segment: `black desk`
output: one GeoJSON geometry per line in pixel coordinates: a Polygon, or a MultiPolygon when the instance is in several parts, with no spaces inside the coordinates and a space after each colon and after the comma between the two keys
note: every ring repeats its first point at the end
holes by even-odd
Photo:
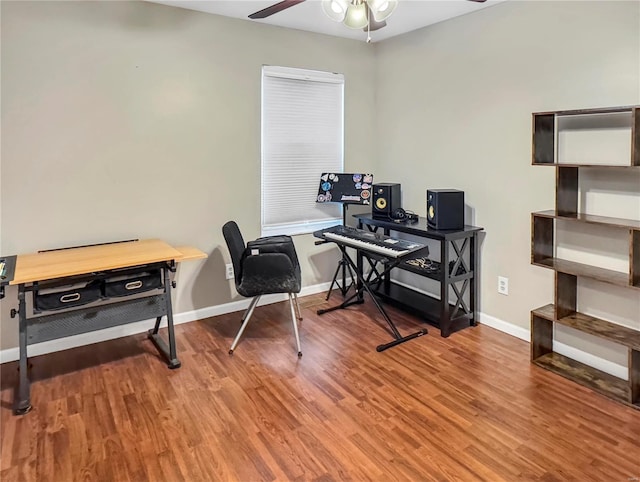
{"type": "MultiPolygon", "coordinates": [[[[392,232],[405,233],[424,238],[440,241],[440,262],[431,264],[432,270],[426,270],[411,264],[409,259],[405,260],[396,267],[440,282],[440,299],[411,289],[393,282],[387,274],[376,292],[383,300],[424,318],[429,322],[440,328],[442,337],[447,337],[452,333],[468,326],[475,326],[477,322],[477,294],[478,282],[476,278],[479,257],[478,246],[478,234],[484,228],[472,226],[467,226],[458,230],[437,230],[428,228],[426,218],[420,217],[418,222],[398,222],[388,219],[373,218],[371,214],[356,214],[359,229],[367,228],[374,232],[381,228],[386,236],[392,232]],[[468,305],[463,297],[468,289],[468,305]],[[450,297],[450,287],[454,295],[450,297]],[[450,266],[443,270],[441,266],[450,266]]],[[[358,256],[358,269],[363,270],[364,263],[361,256],[358,256]]]]}

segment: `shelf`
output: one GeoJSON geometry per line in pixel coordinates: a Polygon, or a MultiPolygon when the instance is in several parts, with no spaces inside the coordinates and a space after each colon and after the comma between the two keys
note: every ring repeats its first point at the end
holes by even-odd
{"type": "Polygon", "coordinates": [[[568,116],[591,115],[596,115],[629,112],[638,107],[639,106],[633,105],[626,106],[622,106],[598,108],[583,109],[565,110],[542,112],[534,113],[534,115],[547,115],[568,116]]]}
{"type": "Polygon", "coordinates": [[[547,211],[534,212],[533,215],[541,217],[586,223],[603,225],[631,229],[640,229],[640,221],[621,218],[617,218],[578,213],[574,215],[560,214],[555,210],[545,210],[547,211]]]}
{"type": "Polygon", "coordinates": [[[629,403],[629,387],[627,382],[623,380],[564,356],[557,353],[548,353],[533,360],[532,362],[541,367],[562,376],[611,398],[631,406],[640,410],[640,405],[629,403]]]}
{"type": "Polygon", "coordinates": [[[579,168],[596,168],[617,169],[638,168],[640,166],[636,165],[624,165],[602,164],[583,164],[565,163],[543,162],[533,162],[532,165],[535,166],[552,166],[556,167],[579,168]]]}
{"type": "Polygon", "coordinates": [[[532,165],[541,165],[572,168],[612,168],[616,169],[640,166],[640,135],[636,126],[640,123],[640,106],[623,106],[621,107],[570,110],[533,113],[532,165]],[[631,144],[626,140],[631,136],[631,144]]]}
{"type": "MultiPolygon", "coordinates": [[[[438,281],[442,281],[441,263],[433,261],[430,262],[433,267],[433,271],[424,269],[409,264],[410,260],[405,260],[396,267],[424,277],[438,281]]],[[[451,283],[457,282],[473,278],[473,272],[461,272],[462,266],[460,263],[458,270],[459,274],[455,276],[450,276],[449,281],[451,283]]],[[[451,265],[450,270],[450,275],[451,273],[451,265]]],[[[453,262],[450,263],[452,266],[453,262]]]]}
{"type": "Polygon", "coordinates": [[[558,319],[554,319],[554,305],[550,304],[533,311],[534,315],[538,316],[562,325],[620,344],[632,349],[640,351],[640,331],[636,330],[579,312],[575,312],[572,314],[558,319]]]}
{"type": "Polygon", "coordinates": [[[555,321],[555,315],[554,304],[548,304],[532,311],[533,314],[541,318],[543,318],[549,321],[555,321]]]}
{"type": "Polygon", "coordinates": [[[548,257],[533,261],[532,264],[538,266],[548,268],[562,273],[589,278],[615,285],[625,287],[640,289],[640,286],[634,286],[629,283],[629,274],[612,270],[592,266],[571,261],[548,257]]]}
{"type": "Polygon", "coordinates": [[[405,233],[425,238],[450,241],[452,240],[466,238],[472,234],[482,231],[482,227],[466,225],[462,229],[452,230],[439,230],[429,227],[426,218],[420,216],[418,222],[402,221],[401,222],[373,217],[371,213],[365,213],[363,214],[354,214],[353,217],[357,219],[359,223],[370,226],[378,227],[392,231],[405,233]]]}

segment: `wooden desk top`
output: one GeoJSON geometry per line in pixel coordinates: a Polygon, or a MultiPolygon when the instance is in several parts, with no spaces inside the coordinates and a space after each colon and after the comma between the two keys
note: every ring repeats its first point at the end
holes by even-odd
{"type": "Polygon", "coordinates": [[[175,260],[176,262],[207,257],[205,253],[192,247],[182,247],[177,249],[158,239],[151,239],[66,249],[22,255],[18,255],[13,280],[8,284],[15,285],[31,282],[49,280],[107,270],[137,266],[151,263],[175,260]]]}

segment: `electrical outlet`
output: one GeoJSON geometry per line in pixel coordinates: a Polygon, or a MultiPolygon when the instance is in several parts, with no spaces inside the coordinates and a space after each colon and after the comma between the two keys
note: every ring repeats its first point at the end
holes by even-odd
{"type": "Polygon", "coordinates": [[[509,285],[508,287],[509,281],[507,277],[498,276],[498,293],[505,295],[508,295],[509,285]]]}
{"type": "Polygon", "coordinates": [[[227,280],[235,278],[234,277],[234,273],[233,264],[229,263],[230,264],[226,264],[226,278],[227,280]]]}

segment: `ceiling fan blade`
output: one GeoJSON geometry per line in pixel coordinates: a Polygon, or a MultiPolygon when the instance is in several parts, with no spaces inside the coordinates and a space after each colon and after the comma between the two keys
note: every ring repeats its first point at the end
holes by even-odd
{"type": "Polygon", "coordinates": [[[471,1],[481,3],[485,2],[487,0],[468,0],[471,1]]]}
{"type": "Polygon", "coordinates": [[[370,9],[369,4],[365,3],[367,10],[367,14],[369,21],[369,25],[363,28],[363,31],[367,32],[370,31],[375,31],[386,26],[386,21],[379,21],[381,22],[376,21],[370,9]]]}
{"type": "Polygon", "coordinates": [[[253,19],[262,19],[268,17],[281,11],[296,5],[305,1],[306,0],[284,0],[279,2],[261,10],[254,13],[248,16],[248,18],[253,19]]]}

